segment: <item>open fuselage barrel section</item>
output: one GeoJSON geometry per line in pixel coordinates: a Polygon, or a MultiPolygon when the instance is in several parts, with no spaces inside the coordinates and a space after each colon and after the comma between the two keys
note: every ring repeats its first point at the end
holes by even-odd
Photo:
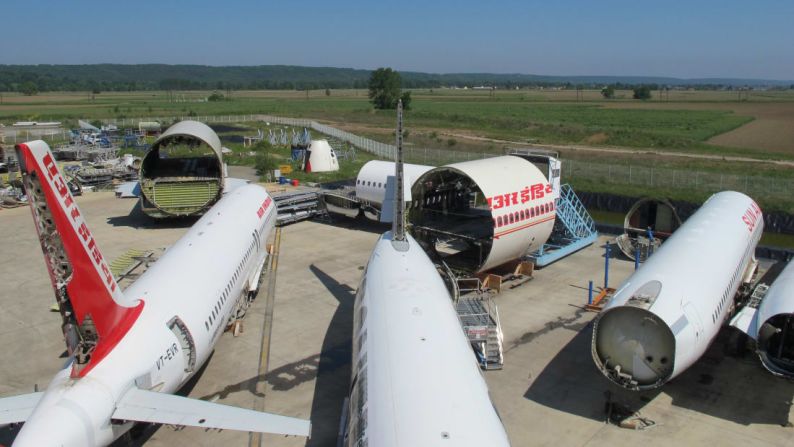
{"type": "Polygon", "coordinates": [[[171,127],[157,139],[142,160],[140,172],[141,200],[141,207],[144,212],[153,217],[178,217],[202,214],[221,198],[224,184],[222,150],[218,136],[205,124],[193,121],[182,121],[171,127]]]}
{"type": "Polygon", "coordinates": [[[627,388],[640,390],[654,388],[669,380],[674,368],[675,350],[675,337],[666,323],[653,313],[641,308],[629,306],[622,306],[605,311],[595,323],[594,352],[597,365],[611,380],[627,388]]]}
{"type": "Polygon", "coordinates": [[[426,172],[414,182],[412,189],[412,202],[409,214],[412,234],[427,250],[444,260],[450,267],[469,272],[483,272],[513,261],[545,244],[551,234],[556,216],[556,204],[552,186],[541,171],[529,161],[517,156],[503,156],[446,165],[426,172]]]}
{"type": "Polygon", "coordinates": [[[757,309],[755,316],[756,323],[751,330],[740,328],[756,340],[756,350],[763,364],[770,372],[781,377],[794,378],[794,262],[789,262],[770,286],[757,309]]]}
{"type": "Polygon", "coordinates": [[[477,272],[489,257],[493,242],[494,229],[492,213],[488,206],[485,195],[475,182],[459,171],[453,169],[439,168],[424,176],[414,186],[413,196],[414,200],[410,213],[413,235],[433,253],[437,253],[451,265],[477,272]]]}
{"type": "Polygon", "coordinates": [[[777,314],[765,321],[759,329],[757,343],[757,350],[763,364],[773,374],[790,378],[794,378],[794,314],[777,314]]]}

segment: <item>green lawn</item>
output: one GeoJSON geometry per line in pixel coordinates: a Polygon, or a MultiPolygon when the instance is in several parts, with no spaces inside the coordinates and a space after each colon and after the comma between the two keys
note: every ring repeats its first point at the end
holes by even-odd
{"type": "Polygon", "coordinates": [[[729,112],[681,110],[635,110],[607,108],[594,104],[575,104],[512,102],[439,101],[435,102],[417,102],[415,109],[408,115],[411,122],[418,126],[446,128],[462,128],[484,132],[488,137],[542,143],[587,143],[588,139],[597,138],[596,143],[601,144],[632,147],[703,150],[701,143],[713,136],[735,128],[751,120],[747,117],[736,116],[729,112]]]}

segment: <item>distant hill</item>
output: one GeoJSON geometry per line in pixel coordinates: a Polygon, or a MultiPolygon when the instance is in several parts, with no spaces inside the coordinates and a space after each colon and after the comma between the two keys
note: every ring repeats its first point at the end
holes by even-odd
{"type": "MultiPolygon", "coordinates": [[[[80,91],[170,90],[279,89],[365,88],[371,71],[362,69],[276,65],[258,66],[221,66],[146,64],[127,65],[119,64],[95,64],[91,65],[0,65],[0,91],[18,91],[23,84],[32,83],[40,91],[80,91]]],[[[623,76],[549,76],[526,74],[455,73],[441,74],[414,72],[401,72],[404,86],[408,88],[436,88],[446,86],[495,86],[499,87],[550,86],[571,86],[598,87],[608,84],[623,86],[641,85],[684,86],[699,88],[749,87],[787,87],[794,85],[794,81],[722,78],[686,79],[665,77],[623,76]]]]}

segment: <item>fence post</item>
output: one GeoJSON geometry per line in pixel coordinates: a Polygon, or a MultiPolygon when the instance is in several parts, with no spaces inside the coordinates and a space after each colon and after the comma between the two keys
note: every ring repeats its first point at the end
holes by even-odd
{"type": "Polygon", "coordinates": [[[591,280],[589,281],[588,290],[588,305],[592,305],[593,301],[593,281],[591,280]]]}

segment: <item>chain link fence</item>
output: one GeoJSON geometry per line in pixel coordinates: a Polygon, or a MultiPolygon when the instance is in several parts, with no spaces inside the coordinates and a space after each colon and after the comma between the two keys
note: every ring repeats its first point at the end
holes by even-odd
{"type": "MultiPolygon", "coordinates": [[[[396,146],[389,144],[383,143],[330,126],[306,119],[282,117],[269,115],[258,114],[254,115],[193,116],[181,116],[111,119],[100,120],[105,124],[114,124],[120,127],[136,127],[140,121],[157,121],[165,126],[173,122],[185,120],[193,120],[211,124],[221,123],[262,122],[295,127],[304,127],[342,141],[382,159],[391,160],[395,158],[396,146]]],[[[480,159],[500,155],[493,153],[483,153],[426,148],[404,147],[404,157],[407,162],[421,164],[438,166],[451,163],[480,159]]]]}
{"type": "Polygon", "coordinates": [[[650,187],[657,189],[683,189],[701,191],[710,193],[727,190],[739,191],[756,198],[762,196],[769,198],[791,199],[794,188],[794,180],[759,176],[726,174],[714,172],[628,165],[606,164],[595,163],[587,161],[563,160],[562,168],[563,176],[568,179],[587,179],[609,184],[632,185],[650,187]]]}

